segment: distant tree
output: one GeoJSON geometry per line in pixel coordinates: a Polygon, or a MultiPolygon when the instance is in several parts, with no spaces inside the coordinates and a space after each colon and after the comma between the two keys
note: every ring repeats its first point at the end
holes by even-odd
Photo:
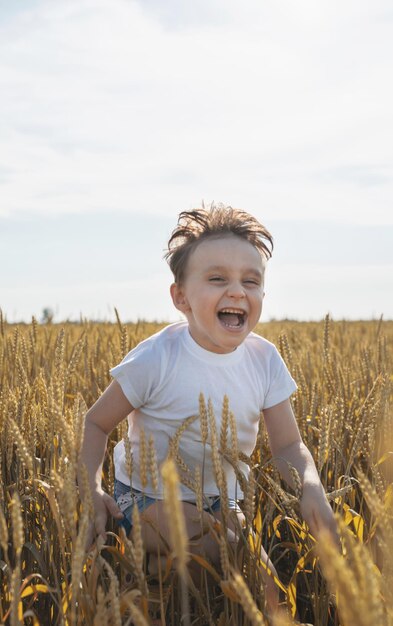
{"type": "Polygon", "coordinates": [[[48,307],[45,307],[42,312],[41,323],[45,323],[48,324],[52,323],[54,315],[54,313],[52,309],[48,307]]]}

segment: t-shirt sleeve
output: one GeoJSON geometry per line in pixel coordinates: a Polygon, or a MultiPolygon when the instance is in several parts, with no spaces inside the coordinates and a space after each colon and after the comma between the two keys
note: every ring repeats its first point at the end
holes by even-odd
{"type": "Polygon", "coordinates": [[[157,374],[159,366],[155,352],[149,344],[145,345],[142,343],[125,356],[120,364],[110,369],[111,376],[119,383],[124,394],[135,410],[146,404],[151,395],[153,390],[157,385],[157,374]]]}
{"type": "Polygon", "coordinates": [[[263,409],[269,408],[287,399],[297,390],[297,386],[280,354],[274,345],[270,361],[270,382],[264,401],[263,409]]]}

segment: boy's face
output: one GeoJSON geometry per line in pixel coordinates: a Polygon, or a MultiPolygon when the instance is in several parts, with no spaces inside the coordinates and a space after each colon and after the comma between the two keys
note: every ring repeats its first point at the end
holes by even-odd
{"type": "Polygon", "coordinates": [[[228,353],[236,349],[253,329],[259,320],[262,308],[264,279],[264,262],[259,252],[246,240],[233,235],[218,238],[208,238],[197,246],[188,259],[184,280],[181,285],[173,284],[170,290],[175,307],[184,313],[188,321],[191,336],[203,348],[216,353],[228,353]]]}

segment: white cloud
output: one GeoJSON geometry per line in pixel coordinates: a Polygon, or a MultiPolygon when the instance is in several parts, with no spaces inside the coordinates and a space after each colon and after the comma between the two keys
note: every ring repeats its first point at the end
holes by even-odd
{"type": "Polygon", "coordinates": [[[60,283],[56,286],[47,287],[41,283],[31,286],[2,288],[0,305],[9,322],[24,320],[28,322],[33,314],[39,320],[45,307],[49,308],[55,313],[55,321],[68,320],[78,320],[81,316],[90,319],[115,320],[114,307],[118,308],[121,318],[125,321],[135,321],[142,319],[165,321],[177,321],[180,315],[174,308],[170,299],[169,291],[170,279],[168,272],[158,272],[147,279],[132,278],[128,281],[119,281],[115,276],[109,281],[101,280],[97,277],[93,277],[91,281],[78,281],[77,276],[72,285],[60,283]]]}
{"type": "Polygon", "coordinates": [[[262,205],[269,217],[323,217],[362,221],[392,222],[393,177],[391,160],[393,99],[389,67],[393,44],[383,17],[389,6],[387,2],[314,2],[310,0],[238,3],[220,0],[195,2],[133,2],[121,0],[39,1],[33,9],[7,16],[0,31],[0,84],[3,97],[0,103],[0,214],[22,211],[71,212],[117,209],[167,213],[208,199],[222,200],[250,209],[262,205]]]}
{"type": "Polygon", "coordinates": [[[393,265],[340,265],[322,266],[309,264],[303,265],[299,264],[285,265],[270,268],[267,280],[263,319],[288,317],[301,320],[322,319],[328,312],[336,319],[363,319],[378,318],[383,314],[385,319],[393,319],[393,265]]]}

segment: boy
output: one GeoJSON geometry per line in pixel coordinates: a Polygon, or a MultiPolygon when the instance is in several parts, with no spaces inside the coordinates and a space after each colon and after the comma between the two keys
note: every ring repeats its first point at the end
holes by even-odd
{"type": "MultiPolygon", "coordinates": [[[[170,442],[184,420],[199,413],[199,398],[201,393],[210,400],[216,417],[216,431],[220,433],[220,415],[224,396],[229,397],[229,408],[235,416],[238,449],[249,455],[255,447],[260,413],[262,409],[272,453],[285,481],[292,483],[288,463],[297,468],[302,484],[301,511],[313,534],[317,536],[322,526],[334,532],[334,518],[309,451],[303,443],[288,399],[297,388],[274,345],[252,332],[260,318],[264,293],[264,272],[273,244],[271,235],[257,220],[245,212],[227,206],[213,206],[179,214],[178,224],[170,239],[166,256],[175,278],[170,290],[174,306],[185,315],[186,321],[170,325],[137,346],[111,372],[114,380],[86,415],[84,444],[82,458],[89,472],[95,512],[95,533],[104,534],[108,513],[121,521],[127,530],[131,529],[133,506],[138,506],[142,518],[144,547],[149,554],[165,553],[169,535],[168,521],[163,512],[163,498],[161,481],[156,489],[139,474],[140,433],[153,438],[159,466],[167,456],[170,442]],[[120,442],[115,449],[115,501],[101,488],[101,470],[108,435],[127,414],[134,461],[132,486],[127,472],[124,443],[120,442]]],[[[216,484],[209,438],[201,434],[201,420],[191,420],[179,441],[179,454],[194,477],[198,471],[202,474],[205,509],[201,514],[203,525],[208,527],[213,520],[221,521],[220,492],[216,484]]],[[[237,501],[243,497],[233,469],[222,455],[221,462],[226,481],[231,515],[227,517],[228,541],[237,544],[236,528],[245,520],[237,501]]],[[[181,485],[181,498],[189,538],[200,536],[201,520],[195,507],[196,493],[189,486],[181,485]]],[[[219,547],[212,534],[208,533],[192,544],[192,551],[209,555],[214,564],[219,565],[219,547]]],[[[272,578],[265,575],[268,610],[277,609],[278,594],[272,578]]],[[[239,462],[240,469],[247,475],[247,466],[239,462]]],[[[262,558],[267,564],[268,556],[263,552],[262,558]]],[[[269,561],[269,568],[276,573],[269,561]]]]}

